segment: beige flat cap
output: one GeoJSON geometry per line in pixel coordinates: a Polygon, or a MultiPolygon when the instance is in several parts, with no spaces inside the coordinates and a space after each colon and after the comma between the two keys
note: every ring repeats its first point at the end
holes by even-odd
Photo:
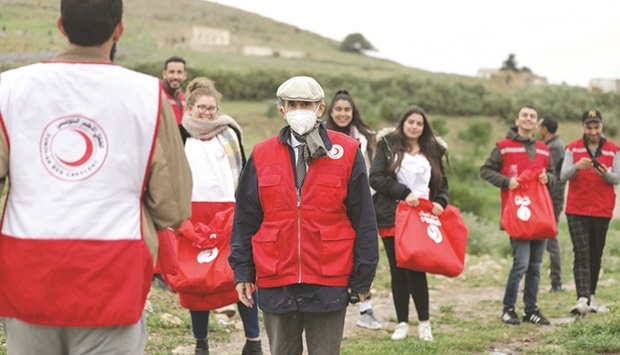
{"type": "Polygon", "coordinates": [[[276,96],[281,99],[291,101],[319,101],[324,99],[324,92],[321,86],[314,78],[306,76],[297,76],[289,79],[282,84],[280,86],[277,91],[276,96]]]}

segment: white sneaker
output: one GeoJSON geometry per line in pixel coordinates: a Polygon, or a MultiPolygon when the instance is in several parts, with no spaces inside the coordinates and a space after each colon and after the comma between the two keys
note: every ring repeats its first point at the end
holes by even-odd
{"type": "Polygon", "coordinates": [[[401,340],[407,337],[409,332],[409,324],[406,322],[402,322],[397,325],[393,334],[391,337],[392,340],[401,340]]]}
{"type": "Polygon", "coordinates": [[[594,295],[591,295],[588,304],[588,311],[595,313],[597,313],[598,309],[595,302],[594,295]]]}
{"type": "Polygon", "coordinates": [[[588,299],[585,297],[580,297],[576,305],[571,311],[572,314],[579,315],[585,315],[588,311],[589,306],[588,305],[588,299]]]}
{"type": "Polygon", "coordinates": [[[418,333],[419,339],[420,339],[424,341],[433,341],[433,337],[430,323],[422,323],[418,325],[418,333]]]}
{"type": "Polygon", "coordinates": [[[369,309],[369,310],[362,312],[358,321],[357,322],[357,326],[373,330],[381,329],[382,325],[379,321],[378,322],[374,316],[372,309],[369,309]]]}

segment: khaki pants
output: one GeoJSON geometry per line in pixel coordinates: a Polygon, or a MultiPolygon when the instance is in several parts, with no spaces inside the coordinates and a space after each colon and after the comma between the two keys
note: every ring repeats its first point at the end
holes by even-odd
{"type": "Polygon", "coordinates": [[[56,327],[35,325],[12,318],[1,318],[6,335],[6,346],[8,355],[65,355],[96,354],[125,355],[139,355],[144,354],[146,339],[146,327],[145,318],[143,315],[137,324],[125,326],[93,327],[56,327]]]}

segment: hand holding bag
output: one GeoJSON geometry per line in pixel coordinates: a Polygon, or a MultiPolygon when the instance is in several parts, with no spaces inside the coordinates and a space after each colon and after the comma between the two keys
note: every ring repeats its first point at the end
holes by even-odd
{"type": "Polygon", "coordinates": [[[463,272],[468,230],[457,207],[447,205],[444,211],[439,216],[432,214],[433,202],[421,198],[419,206],[413,207],[402,201],[397,205],[395,224],[395,249],[397,266],[408,269],[453,277],[459,276],[463,272]]]}
{"type": "Polygon", "coordinates": [[[234,295],[235,299],[230,300],[229,304],[237,302],[236,296],[235,285],[233,279],[233,272],[227,260],[230,249],[229,244],[234,212],[234,207],[216,214],[213,220],[208,225],[201,223],[192,223],[187,219],[176,232],[175,239],[179,266],[177,275],[165,274],[164,278],[171,288],[179,293],[202,294],[213,294],[224,293],[234,295]]]}
{"type": "Polygon", "coordinates": [[[516,239],[533,240],[538,240],[551,238],[558,234],[553,206],[547,186],[538,180],[538,176],[544,171],[539,168],[535,169],[527,169],[518,176],[519,187],[513,190],[509,190],[502,210],[501,221],[501,226],[507,233],[511,237],[516,239]]]}

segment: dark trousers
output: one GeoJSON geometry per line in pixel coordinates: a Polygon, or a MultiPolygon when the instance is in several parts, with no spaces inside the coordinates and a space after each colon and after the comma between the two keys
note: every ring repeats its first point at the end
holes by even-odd
{"type": "MultiPolygon", "coordinates": [[[[242,321],[246,338],[258,338],[260,334],[258,311],[257,293],[255,290],[252,294],[254,301],[254,306],[250,309],[241,302],[236,303],[242,321]]],[[[190,314],[192,323],[192,328],[195,339],[206,339],[208,335],[208,328],[210,311],[202,311],[190,310],[190,314]]]]}
{"type": "Polygon", "coordinates": [[[280,314],[263,312],[263,316],[265,328],[269,341],[270,351],[272,355],[301,355],[303,351],[303,346],[302,333],[305,331],[306,342],[309,355],[336,355],[340,354],[340,350],[344,326],[346,311],[346,307],[341,310],[334,312],[317,313],[301,312],[292,312],[280,314]]]}
{"type": "Polygon", "coordinates": [[[606,235],[610,222],[610,218],[584,216],[567,214],[567,219],[572,242],[573,243],[574,261],[573,271],[577,293],[577,297],[584,297],[588,298],[595,293],[597,286],[601,264],[602,256],[606,241],[606,235]]]}
{"type": "Polygon", "coordinates": [[[386,237],[382,239],[388,259],[390,267],[391,281],[391,289],[398,322],[408,322],[409,316],[409,296],[412,296],[417,313],[419,322],[429,320],[430,316],[429,311],[429,293],[426,273],[398,267],[396,262],[394,237],[386,237]]]}
{"type": "MultiPolygon", "coordinates": [[[[547,240],[546,250],[549,252],[550,260],[550,275],[552,286],[561,286],[562,283],[561,278],[562,267],[561,262],[561,252],[559,240],[557,235],[547,240]]],[[[557,225],[561,211],[561,208],[554,207],[556,221],[556,225],[557,225]]]]}

